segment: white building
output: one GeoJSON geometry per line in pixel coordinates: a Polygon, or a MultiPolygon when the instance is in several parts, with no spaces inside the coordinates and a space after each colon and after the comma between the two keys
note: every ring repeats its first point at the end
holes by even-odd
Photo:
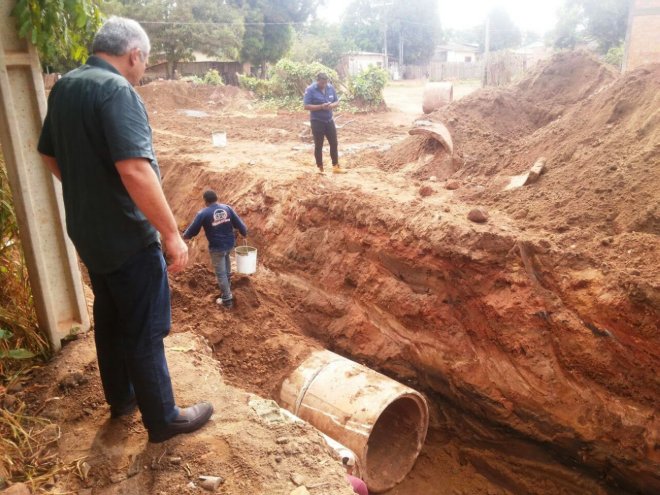
{"type": "Polygon", "coordinates": [[[448,44],[436,46],[432,60],[438,62],[454,62],[473,63],[477,61],[477,54],[479,53],[479,49],[477,45],[457,43],[448,43],[448,44]]]}

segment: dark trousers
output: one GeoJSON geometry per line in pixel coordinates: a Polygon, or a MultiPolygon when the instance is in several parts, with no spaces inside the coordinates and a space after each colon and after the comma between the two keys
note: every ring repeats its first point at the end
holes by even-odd
{"type": "Polygon", "coordinates": [[[174,400],[171,382],[164,351],[163,339],[169,332],[171,321],[170,297],[166,264],[159,244],[154,243],[132,256],[116,271],[109,274],[89,273],[95,298],[93,306],[96,348],[101,378],[106,400],[111,406],[120,407],[128,402],[135,396],[145,425],[149,429],[157,429],[174,420],[178,414],[174,400]]]}
{"type": "Polygon", "coordinates": [[[314,154],[317,167],[321,167],[323,165],[322,152],[324,138],[327,138],[330,148],[330,154],[333,166],[338,164],[338,146],[337,133],[334,121],[326,122],[315,120],[311,120],[311,127],[315,145],[314,154]]]}

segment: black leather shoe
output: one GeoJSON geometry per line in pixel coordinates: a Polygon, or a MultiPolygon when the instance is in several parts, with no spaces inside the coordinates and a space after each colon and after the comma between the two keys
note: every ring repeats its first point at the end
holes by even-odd
{"type": "Polygon", "coordinates": [[[134,395],[129,401],[124,404],[120,406],[110,406],[111,419],[115,419],[127,415],[131,414],[136,411],[137,407],[137,401],[134,395]]]}
{"type": "Polygon", "coordinates": [[[179,434],[192,432],[197,430],[203,426],[209,419],[213,413],[213,405],[207,402],[202,402],[180,410],[179,415],[176,419],[161,429],[153,429],[148,432],[149,442],[158,443],[165,441],[179,434]]]}

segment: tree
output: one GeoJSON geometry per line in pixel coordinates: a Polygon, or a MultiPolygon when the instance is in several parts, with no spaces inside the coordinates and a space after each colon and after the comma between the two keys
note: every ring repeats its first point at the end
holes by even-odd
{"type": "MultiPolygon", "coordinates": [[[[501,8],[494,8],[489,12],[488,16],[490,23],[490,44],[489,48],[491,52],[519,46],[521,42],[522,37],[520,29],[515,25],[507,11],[501,8]]],[[[485,25],[480,26],[480,47],[484,50],[485,34],[485,25]]]]}
{"type": "Polygon", "coordinates": [[[341,25],[341,31],[345,38],[351,40],[360,50],[372,52],[382,52],[383,42],[383,29],[384,23],[385,7],[376,8],[371,6],[374,2],[370,0],[353,0],[347,7],[344,14],[341,25]]]}
{"type": "Polygon", "coordinates": [[[584,39],[582,34],[584,27],[582,23],[584,19],[584,13],[582,7],[576,3],[570,2],[566,2],[559,8],[558,15],[558,19],[553,34],[553,45],[557,48],[566,48],[573,49],[580,41],[584,39]]]}
{"type": "Polygon", "coordinates": [[[625,38],[629,6],[629,0],[565,0],[559,11],[558,21],[554,33],[554,45],[559,48],[573,48],[577,42],[584,40],[597,42],[599,53],[605,53],[611,48],[620,45],[625,38]]]}
{"type": "Polygon", "coordinates": [[[297,33],[294,38],[292,46],[289,53],[289,58],[295,61],[308,63],[317,62],[329,67],[336,67],[341,56],[347,52],[357,50],[357,47],[353,41],[345,38],[342,34],[339,26],[334,24],[328,24],[322,21],[317,20],[307,25],[297,33]]]}
{"type": "Polygon", "coordinates": [[[363,51],[382,52],[385,27],[387,31],[387,54],[398,54],[403,48],[403,63],[408,64],[414,64],[423,63],[429,60],[433,53],[436,42],[441,38],[442,34],[437,11],[437,2],[433,0],[410,0],[404,3],[391,0],[354,0],[347,8],[342,23],[342,32],[345,37],[353,41],[363,51]]]}
{"type": "Polygon", "coordinates": [[[102,15],[96,0],[19,0],[12,11],[12,15],[16,17],[18,33],[21,38],[28,38],[36,47],[43,63],[48,66],[67,59],[82,63],[88,56],[87,48],[101,24],[102,20],[102,15]]]}
{"type": "Polygon", "coordinates": [[[228,0],[228,3],[242,9],[246,27],[243,37],[241,56],[242,60],[261,66],[261,75],[265,77],[265,68],[267,63],[277,61],[285,55],[291,47],[293,35],[293,26],[306,20],[316,9],[322,0],[228,0]]]}
{"type": "Polygon", "coordinates": [[[149,35],[152,46],[152,60],[164,59],[168,65],[168,76],[171,77],[180,61],[193,61],[195,50],[209,56],[234,59],[238,57],[244,30],[243,19],[240,10],[224,3],[213,0],[123,0],[108,4],[107,8],[109,12],[133,18],[141,23],[149,35]]]}

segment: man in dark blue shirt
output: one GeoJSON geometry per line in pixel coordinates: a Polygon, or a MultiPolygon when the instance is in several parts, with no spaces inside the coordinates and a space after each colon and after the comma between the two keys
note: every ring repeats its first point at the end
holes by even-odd
{"type": "Polygon", "coordinates": [[[238,229],[243,237],[247,237],[247,228],[243,222],[230,206],[218,203],[217,195],[212,189],[204,192],[203,197],[206,207],[199,211],[191,224],[184,232],[183,238],[187,240],[197,235],[203,226],[209,245],[209,251],[219,286],[222,292],[222,296],[216,302],[229,309],[233,307],[233,298],[230,286],[231,266],[230,253],[235,245],[234,229],[238,229]]]}
{"type": "Polygon", "coordinates": [[[328,76],[324,73],[318,73],[316,82],[307,87],[305,92],[303,101],[305,109],[310,111],[310,121],[315,147],[314,153],[316,164],[321,174],[324,170],[323,166],[322,151],[324,140],[327,137],[330,148],[330,152],[334,173],[346,173],[339,165],[338,158],[338,144],[336,127],[333,118],[333,109],[337,107],[339,103],[337,95],[334,88],[328,81],[328,76]]]}

